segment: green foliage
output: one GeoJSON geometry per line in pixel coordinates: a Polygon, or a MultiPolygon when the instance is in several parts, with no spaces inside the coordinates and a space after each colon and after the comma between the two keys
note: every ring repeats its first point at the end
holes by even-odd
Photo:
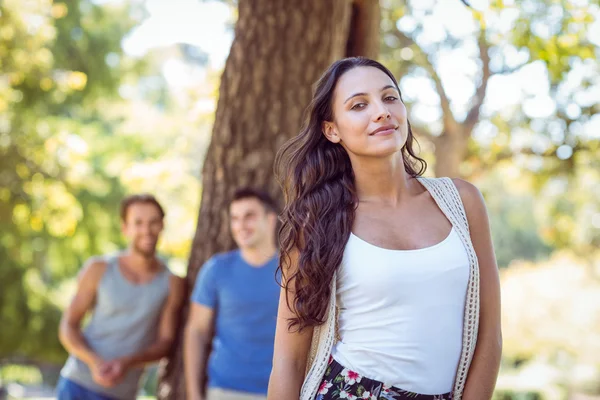
{"type": "Polygon", "coordinates": [[[42,379],[42,375],[40,371],[37,367],[30,366],[11,364],[0,366],[0,382],[14,382],[22,384],[41,384],[43,380],[42,379]]]}
{"type": "Polygon", "coordinates": [[[497,262],[500,267],[506,267],[516,260],[542,260],[550,255],[552,248],[544,243],[538,232],[541,224],[535,219],[535,200],[533,196],[511,194],[507,192],[500,196],[496,193],[485,191],[490,194],[486,196],[486,201],[490,218],[497,262]]]}
{"type": "Polygon", "coordinates": [[[107,172],[105,167],[120,151],[107,152],[113,144],[105,140],[117,123],[102,115],[101,105],[114,97],[122,77],[133,69],[127,65],[108,65],[107,59],[124,57],[119,42],[134,24],[127,6],[99,6],[93,2],[72,0],[63,2],[9,0],[0,3],[0,62],[3,72],[0,88],[0,256],[4,263],[0,271],[0,312],[3,328],[0,357],[18,354],[41,360],[58,361],[65,357],[56,335],[58,321],[60,317],[62,281],[73,276],[88,255],[105,251],[119,235],[118,221],[114,217],[114,209],[106,209],[106,204],[116,205],[125,191],[118,176],[107,172]]]}
{"type": "Polygon", "coordinates": [[[600,243],[600,218],[598,160],[600,149],[597,131],[599,121],[600,65],[597,61],[600,49],[591,27],[600,17],[599,3],[555,0],[502,1],[498,0],[479,10],[433,1],[382,2],[382,60],[399,77],[411,114],[411,122],[423,146],[425,157],[429,158],[435,138],[453,127],[468,139],[467,155],[460,168],[464,176],[484,185],[491,170],[496,176],[486,193],[486,201],[495,203],[490,207],[500,265],[508,265],[512,259],[538,259],[554,248],[570,248],[580,254],[588,253],[600,243]],[[527,186],[516,197],[507,194],[508,185],[527,186]],[[510,166],[513,179],[506,175],[506,165],[510,166]],[[503,103],[495,101],[498,97],[511,98],[503,103]]]}
{"type": "Polygon", "coordinates": [[[504,390],[499,391],[495,391],[494,394],[493,400],[544,400],[541,394],[537,392],[526,391],[504,390]]]}
{"type": "Polygon", "coordinates": [[[126,194],[145,191],[155,194],[167,210],[166,230],[158,250],[171,261],[170,268],[182,275],[195,227],[194,222],[200,193],[198,175],[212,120],[210,104],[214,99],[215,77],[188,86],[175,97],[160,72],[166,53],[171,60],[185,60],[184,51],[176,46],[135,59],[124,53],[121,46],[124,36],[140,23],[136,16],[143,16],[139,4],[132,2],[98,2],[91,0],[48,1],[44,0],[27,1],[9,0],[0,3],[0,185],[0,309],[0,322],[3,329],[0,344],[0,360],[61,363],[66,355],[58,341],[57,332],[60,315],[74,291],[76,274],[88,257],[114,251],[124,246],[118,214],[119,203],[126,194]],[[205,109],[189,111],[199,102],[205,109]]]}

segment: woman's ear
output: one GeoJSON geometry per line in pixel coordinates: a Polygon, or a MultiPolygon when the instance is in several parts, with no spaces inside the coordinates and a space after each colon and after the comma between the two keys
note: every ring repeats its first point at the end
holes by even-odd
{"type": "Polygon", "coordinates": [[[336,128],[334,123],[329,121],[326,121],[322,123],[322,131],[324,135],[330,142],[335,143],[340,143],[341,139],[338,134],[338,132],[336,128]]]}

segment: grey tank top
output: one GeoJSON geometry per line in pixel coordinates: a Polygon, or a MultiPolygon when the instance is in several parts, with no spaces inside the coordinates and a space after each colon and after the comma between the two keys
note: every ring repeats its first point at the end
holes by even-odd
{"type": "MultiPolygon", "coordinates": [[[[83,330],[83,336],[92,350],[106,361],[140,352],[153,343],[157,336],[160,314],[169,292],[170,271],[165,267],[163,272],[158,273],[152,281],[144,284],[132,284],[122,274],[119,267],[119,253],[105,257],[107,267],[97,289],[96,302],[90,322],[83,330]]],[[[90,390],[121,400],[135,400],[140,379],[143,373],[143,368],[130,369],[121,383],[113,387],[108,388],[98,385],[93,379],[89,367],[71,354],[61,372],[62,376],[77,383],[90,390]]]]}

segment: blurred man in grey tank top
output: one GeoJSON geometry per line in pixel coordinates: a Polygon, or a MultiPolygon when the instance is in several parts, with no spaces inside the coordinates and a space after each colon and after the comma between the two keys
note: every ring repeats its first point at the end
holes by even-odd
{"type": "Polygon", "coordinates": [[[157,361],[168,354],[176,334],[177,319],[184,294],[184,281],[172,274],[156,255],[156,246],[163,228],[164,210],[152,195],[133,195],[123,200],[121,207],[122,230],[129,243],[128,248],[120,253],[90,259],[79,274],[77,291],[61,320],[59,337],[70,356],[62,370],[57,389],[57,400],[135,400],[144,366],[148,363],[157,361]],[[89,323],[82,329],[82,321],[88,312],[92,314],[89,323]]]}

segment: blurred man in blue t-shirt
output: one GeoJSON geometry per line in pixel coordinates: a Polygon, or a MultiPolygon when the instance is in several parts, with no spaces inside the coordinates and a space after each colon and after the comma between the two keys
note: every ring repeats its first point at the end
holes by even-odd
{"type": "Polygon", "coordinates": [[[191,299],[190,312],[185,334],[184,353],[187,400],[252,400],[265,399],[272,365],[273,347],[280,287],[275,279],[278,257],[275,241],[275,230],[277,219],[276,203],[265,193],[247,188],[236,192],[229,206],[231,232],[239,249],[215,255],[206,262],[199,272],[191,299]],[[207,392],[202,391],[207,385],[207,392]]]}

